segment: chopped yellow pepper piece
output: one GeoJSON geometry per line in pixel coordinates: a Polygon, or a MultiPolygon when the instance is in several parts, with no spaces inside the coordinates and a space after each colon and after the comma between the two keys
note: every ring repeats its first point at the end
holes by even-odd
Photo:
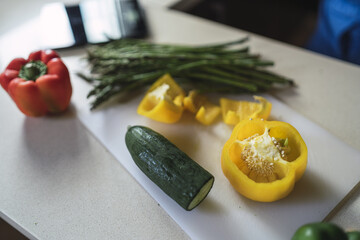
{"type": "Polygon", "coordinates": [[[307,165],[307,148],[305,143],[296,129],[288,123],[277,121],[268,121],[257,119],[252,120],[244,120],[236,125],[229,139],[225,144],[222,152],[221,163],[222,169],[224,174],[232,185],[239,193],[252,200],[263,202],[270,202],[278,200],[287,196],[293,189],[296,181],[300,179],[304,173],[307,165]]]}
{"type": "Polygon", "coordinates": [[[264,98],[259,96],[254,96],[255,101],[256,99],[260,103],[255,102],[231,100],[226,98],[221,98],[220,101],[221,110],[222,110],[223,119],[226,124],[235,125],[241,121],[246,119],[250,119],[261,118],[266,120],[269,116],[272,108],[272,104],[264,98]]]}
{"type": "Polygon", "coordinates": [[[140,103],[137,110],[138,114],[145,116],[153,120],[165,123],[173,123],[178,121],[181,117],[184,109],[183,104],[183,100],[185,96],[185,92],[173,79],[169,74],[167,74],[157,80],[149,89],[140,103]]]}
{"type": "Polygon", "coordinates": [[[221,112],[220,107],[212,103],[204,96],[200,94],[197,91],[194,90],[190,91],[188,96],[184,98],[184,105],[185,109],[186,109],[193,113],[196,113],[195,118],[201,123],[205,125],[209,125],[213,123],[221,112]]]}

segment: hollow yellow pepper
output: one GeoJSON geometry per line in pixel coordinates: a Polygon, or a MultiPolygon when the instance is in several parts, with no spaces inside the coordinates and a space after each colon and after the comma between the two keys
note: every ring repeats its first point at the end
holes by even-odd
{"type": "Polygon", "coordinates": [[[236,125],[229,139],[225,144],[222,151],[221,164],[223,172],[231,184],[239,193],[252,200],[263,202],[270,202],[278,200],[285,197],[292,191],[296,181],[300,179],[305,171],[307,163],[307,148],[305,143],[299,133],[294,127],[287,123],[278,121],[267,121],[258,119],[252,120],[244,120],[236,125]]]}
{"type": "Polygon", "coordinates": [[[159,122],[168,123],[173,123],[178,121],[181,117],[184,109],[183,104],[183,100],[185,96],[185,92],[173,79],[168,73],[160,78],[151,86],[138,106],[137,113],[159,122]]]}
{"type": "Polygon", "coordinates": [[[272,104],[264,98],[259,96],[254,96],[255,101],[256,100],[260,102],[239,101],[223,98],[220,99],[220,104],[224,122],[231,125],[235,125],[241,121],[247,119],[251,118],[253,119],[258,118],[262,118],[266,120],[269,116],[272,108],[272,104]]]}
{"type": "Polygon", "coordinates": [[[196,114],[195,117],[199,122],[205,125],[209,125],[213,123],[219,115],[221,111],[219,106],[216,105],[212,103],[203,95],[199,94],[196,90],[189,91],[189,95],[184,98],[184,107],[191,112],[196,114]]]}

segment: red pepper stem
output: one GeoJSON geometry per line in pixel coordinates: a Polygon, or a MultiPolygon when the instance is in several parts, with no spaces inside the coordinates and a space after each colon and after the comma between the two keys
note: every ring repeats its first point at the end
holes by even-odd
{"type": "Polygon", "coordinates": [[[30,81],[28,80],[34,81],[41,76],[46,74],[47,72],[47,67],[43,62],[39,61],[31,61],[21,67],[19,74],[19,77],[24,79],[25,80],[30,81]]]}

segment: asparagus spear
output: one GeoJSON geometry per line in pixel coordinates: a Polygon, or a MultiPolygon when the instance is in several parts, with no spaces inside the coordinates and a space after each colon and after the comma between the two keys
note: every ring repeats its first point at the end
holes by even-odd
{"type": "Polygon", "coordinates": [[[93,85],[93,89],[89,92],[88,97],[96,99],[91,104],[92,109],[97,107],[115,95],[132,92],[150,84],[167,72],[181,83],[193,85],[198,90],[202,92],[216,91],[226,93],[241,93],[246,92],[254,93],[271,89],[274,84],[293,85],[292,80],[264,69],[275,64],[271,61],[263,60],[260,55],[249,53],[249,48],[241,44],[249,41],[247,37],[238,40],[217,44],[198,46],[188,46],[152,43],[137,39],[128,39],[116,40],[106,44],[90,47],[87,52],[87,60],[91,69],[90,76],[80,73],[79,76],[93,85]]]}

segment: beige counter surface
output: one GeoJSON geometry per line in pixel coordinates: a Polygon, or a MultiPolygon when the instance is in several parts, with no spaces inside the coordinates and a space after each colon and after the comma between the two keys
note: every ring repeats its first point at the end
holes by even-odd
{"type": "MultiPolygon", "coordinates": [[[[0,91],[0,150],[1,154],[0,175],[0,216],[13,225],[30,238],[41,239],[189,239],[186,234],[148,194],[80,122],[76,116],[76,109],[73,105],[65,115],[58,117],[47,117],[39,119],[27,118],[17,110],[5,92],[0,91]]],[[[278,91],[271,94],[296,111],[319,125],[355,149],[360,150],[360,128],[359,130],[360,109],[357,105],[360,100],[360,67],[316,54],[255,35],[249,34],[251,50],[275,61],[276,65],[272,70],[294,79],[298,86],[290,91],[278,91]]],[[[145,4],[153,41],[160,42],[194,44],[210,43],[236,39],[248,33],[185,14],[149,4],[145,4]]],[[[357,188],[341,208],[328,219],[347,228],[359,228],[360,216],[360,192],[357,188]]],[[[3,46],[20,33],[9,29],[0,37],[1,51],[0,65],[2,69],[15,54],[26,54],[33,49],[31,44],[22,44],[25,40],[21,39],[15,44],[3,46]]],[[[84,53],[82,49],[74,51],[65,51],[60,54],[65,58],[84,53]]],[[[74,89],[74,98],[83,97],[74,89]]],[[[28,25],[22,27],[22,31],[28,31],[28,25]]],[[[347,159],[338,159],[345,164],[347,159]]]]}

